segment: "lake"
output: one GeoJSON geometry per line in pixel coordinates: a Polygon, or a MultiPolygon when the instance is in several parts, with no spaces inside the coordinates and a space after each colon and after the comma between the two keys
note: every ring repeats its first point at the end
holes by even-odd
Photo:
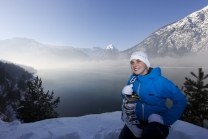
{"type": "MultiPolygon", "coordinates": [[[[75,117],[90,114],[97,114],[105,112],[120,111],[121,109],[122,99],[120,95],[121,90],[126,84],[129,77],[131,73],[129,66],[105,66],[83,67],[75,67],[59,69],[40,69],[37,74],[39,78],[41,78],[43,83],[44,91],[54,91],[54,98],[60,95],[60,102],[56,111],[58,112],[60,117],[75,117]]],[[[194,72],[198,76],[198,68],[178,68],[162,67],[162,75],[171,80],[180,88],[185,81],[185,77],[194,79],[190,72],[194,72]]],[[[208,69],[202,69],[207,75],[208,73],[208,69]]]]}

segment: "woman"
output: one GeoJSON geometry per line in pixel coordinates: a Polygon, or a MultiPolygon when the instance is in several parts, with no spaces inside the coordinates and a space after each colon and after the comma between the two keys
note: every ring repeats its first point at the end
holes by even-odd
{"type": "Polygon", "coordinates": [[[164,139],[168,136],[169,132],[169,126],[173,124],[177,120],[179,119],[183,112],[187,104],[186,98],[178,88],[174,85],[175,84],[161,75],[161,70],[159,67],[155,68],[150,68],[150,63],[147,54],[141,51],[137,51],[133,52],[130,58],[130,66],[133,73],[130,77],[128,82],[126,86],[122,90],[122,96],[124,99],[122,107],[122,118],[125,123],[125,125],[122,130],[119,136],[119,139],[135,139],[139,138],[144,139],[164,139]],[[173,103],[172,107],[169,110],[166,105],[166,99],[169,98],[173,103]],[[137,96],[132,98],[132,95],[137,96]],[[134,98],[138,97],[138,99],[134,98]]]}

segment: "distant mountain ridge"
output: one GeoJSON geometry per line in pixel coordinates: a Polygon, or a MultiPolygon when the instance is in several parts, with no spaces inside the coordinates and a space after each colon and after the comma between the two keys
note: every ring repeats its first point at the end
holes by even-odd
{"type": "Polygon", "coordinates": [[[62,46],[46,45],[36,41],[36,40],[25,38],[21,38],[15,37],[15,38],[3,40],[0,40],[0,45],[1,59],[12,61],[13,58],[14,59],[18,58],[22,59],[26,58],[31,60],[32,61],[38,58],[54,60],[68,61],[73,60],[90,60],[98,58],[98,59],[102,59],[107,58],[112,55],[120,51],[111,44],[104,49],[99,47],[92,47],[92,49],[88,48],[76,48],[69,46],[62,46]],[[8,58],[8,57],[12,57],[12,59],[9,59],[8,58]]]}
{"type": "Polygon", "coordinates": [[[9,61],[13,63],[21,64],[36,68],[39,67],[47,67],[50,65],[54,67],[59,67],[60,64],[65,65],[63,64],[70,61],[79,60],[86,60],[84,59],[90,60],[90,57],[86,54],[72,47],[58,47],[47,45],[40,43],[35,40],[26,38],[11,38],[13,39],[1,40],[0,41],[0,60],[4,60],[9,61]]]}
{"type": "Polygon", "coordinates": [[[104,49],[100,47],[92,47],[92,49],[88,48],[76,48],[79,50],[85,53],[92,58],[105,59],[107,59],[113,55],[119,52],[119,50],[112,44],[109,45],[104,49]]]}

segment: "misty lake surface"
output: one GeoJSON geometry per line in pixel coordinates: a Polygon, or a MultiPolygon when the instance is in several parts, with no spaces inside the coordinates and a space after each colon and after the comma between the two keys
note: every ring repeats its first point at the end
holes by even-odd
{"type": "MultiPolygon", "coordinates": [[[[122,67],[112,67],[107,67],[85,68],[78,67],[74,68],[60,69],[41,69],[37,71],[37,76],[42,79],[44,90],[46,93],[49,89],[49,92],[54,91],[54,98],[60,95],[60,102],[56,110],[59,114],[59,117],[75,117],[90,114],[97,114],[105,112],[120,111],[121,109],[122,99],[120,93],[123,87],[126,85],[127,81],[132,73],[130,67],[126,66],[122,67]]],[[[185,77],[189,78],[194,79],[190,72],[194,72],[198,76],[198,68],[161,68],[162,72],[162,75],[174,82],[180,89],[185,81],[185,77]]],[[[203,69],[204,73],[208,75],[208,69],[203,69]]],[[[206,85],[208,82],[206,80],[206,85]]]]}

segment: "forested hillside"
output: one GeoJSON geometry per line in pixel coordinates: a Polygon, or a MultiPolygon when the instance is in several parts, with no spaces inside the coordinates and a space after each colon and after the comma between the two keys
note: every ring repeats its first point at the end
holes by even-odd
{"type": "Polygon", "coordinates": [[[4,120],[5,121],[12,121],[15,117],[15,115],[14,110],[17,109],[18,104],[21,99],[22,94],[26,91],[26,82],[31,79],[33,78],[33,74],[29,72],[22,67],[18,65],[16,65],[12,63],[0,61],[0,119],[4,120]]]}

